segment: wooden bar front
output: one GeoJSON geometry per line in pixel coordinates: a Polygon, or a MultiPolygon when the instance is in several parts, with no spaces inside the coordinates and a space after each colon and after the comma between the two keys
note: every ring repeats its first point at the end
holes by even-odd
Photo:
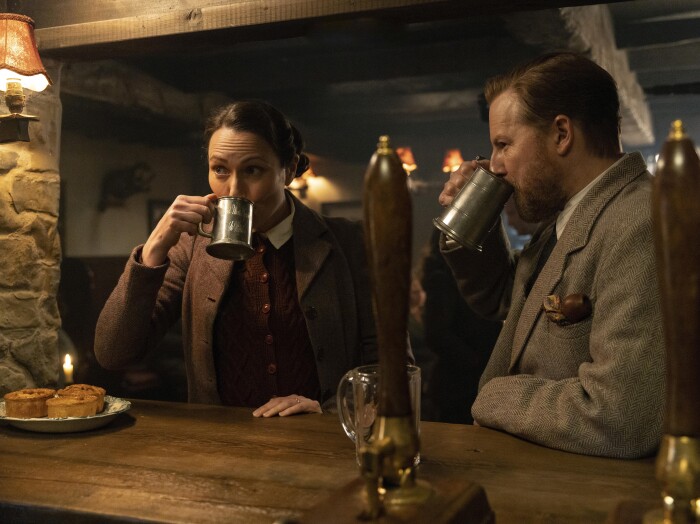
{"type": "MultiPolygon", "coordinates": [[[[296,416],[287,418],[255,419],[249,409],[136,400],[131,409],[104,428],[82,433],[58,434],[33,433],[0,424],[0,522],[107,522],[266,523],[297,518],[357,478],[354,447],[333,414],[296,416]]],[[[652,458],[634,461],[587,457],[548,449],[481,427],[423,422],[421,427],[422,467],[428,473],[443,469],[483,486],[498,523],[581,522],[585,523],[605,522],[621,501],[647,502],[659,497],[652,458]]]]}

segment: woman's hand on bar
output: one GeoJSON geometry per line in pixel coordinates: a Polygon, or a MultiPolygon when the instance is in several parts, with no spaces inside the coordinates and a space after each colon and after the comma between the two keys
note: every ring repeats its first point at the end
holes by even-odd
{"type": "Polygon", "coordinates": [[[253,413],[253,417],[271,417],[276,415],[283,416],[306,413],[322,413],[321,407],[318,401],[304,397],[300,395],[291,395],[284,397],[273,397],[269,402],[258,408],[253,413]]]}

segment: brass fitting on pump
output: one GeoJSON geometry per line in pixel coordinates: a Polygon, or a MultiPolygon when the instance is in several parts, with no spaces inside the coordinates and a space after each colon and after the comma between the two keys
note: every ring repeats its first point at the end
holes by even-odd
{"type": "Polygon", "coordinates": [[[394,507],[399,513],[402,507],[425,503],[433,494],[433,490],[426,482],[420,483],[416,479],[416,470],[414,464],[419,448],[418,437],[411,417],[380,417],[375,426],[374,435],[370,443],[361,450],[361,469],[367,492],[368,509],[364,517],[374,519],[386,512],[391,514],[394,507]]]}
{"type": "Polygon", "coordinates": [[[700,508],[698,504],[700,497],[700,439],[681,436],[664,435],[656,462],[656,477],[662,487],[663,512],[657,511],[650,513],[644,520],[645,524],[657,523],[670,524],[688,524],[700,522],[700,508]]]}
{"type": "Polygon", "coordinates": [[[393,453],[395,448],[391,438],[387,437],[382,439],[376,440],[361,448],[360,454],[361,458],[361,463],[360,467],[362,476],[365,481],[368,502],[366,510],[361,517],[364,519],[376,519],[384,513],[383,501],[382,470],[385,457],[389,456],[393,453]]]}

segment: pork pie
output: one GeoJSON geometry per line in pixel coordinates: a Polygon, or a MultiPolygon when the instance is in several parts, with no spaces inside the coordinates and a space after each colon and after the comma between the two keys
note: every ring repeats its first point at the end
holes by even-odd
{"type": "Polygon", "coordinates": [[[12,418],[39,418],[47,416],[47,400],[53,397],[56,393],[54,389],[46,388],[29,388],[11,392],[4,395],[6,416],[12,418]]]}
{"type": "Polygon", "coordinates": [[[48,416],[50,418],[83,417],[92,416],[96,414],[97,397],[95,395],[79,394],[69,396],[55,397],[47,400],[48,416]]]}
{"type": "Polygon", "coordinates": [[[106,393],[105,389],[98,386],[83,384],[73,384],[57,391],[58,397],[65,397],[79,395],[92,395],[96,397],[95,401],[96,413],[100,413],[104,407],[104,397],[106,393]]]}

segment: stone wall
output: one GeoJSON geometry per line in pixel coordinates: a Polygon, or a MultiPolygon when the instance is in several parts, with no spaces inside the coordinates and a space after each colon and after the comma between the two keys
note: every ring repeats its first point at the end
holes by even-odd
{"type": "MultiPolygon", "coordinates": [[[[58,334],[60,319],[56,298],[60,274],[61,251],[57,227],[60,189],[59,166],[61,110],[59,94],[60,64],[43,61],[54,83],[42,93],[27,92],[26,113],[39,116],[40,122],[30,122],[30,142],[0,143],[0,394],[26,387],[51,387],[57,385],[59,375],[58,334]]],[[[0,111],[7,112],[6,107],[2,103],[0,111]]]]}

